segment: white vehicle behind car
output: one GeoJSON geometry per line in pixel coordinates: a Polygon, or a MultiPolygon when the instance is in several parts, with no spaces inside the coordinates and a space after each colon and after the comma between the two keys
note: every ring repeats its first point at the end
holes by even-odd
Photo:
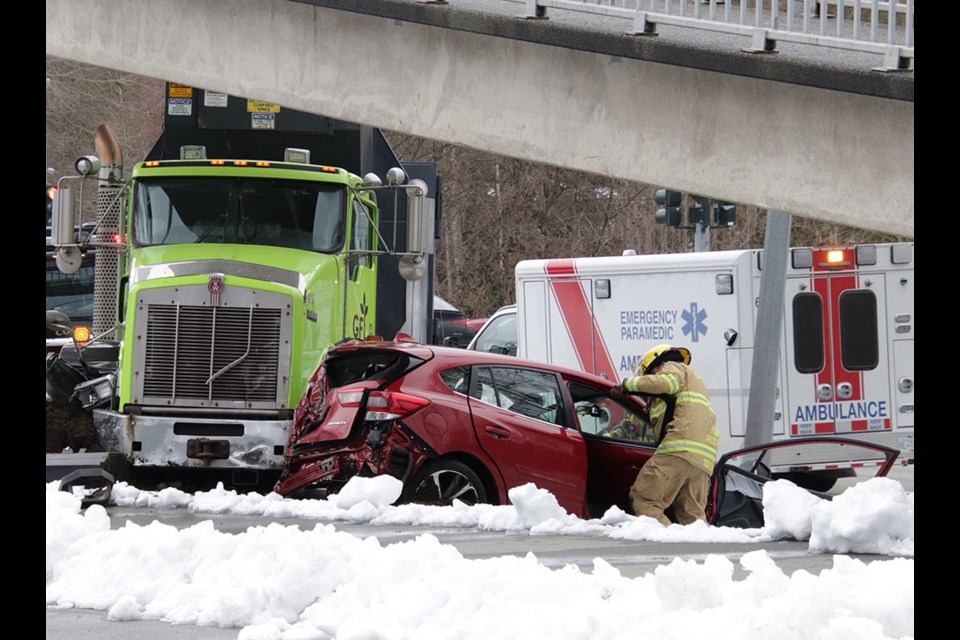
{"type": "MultiPolygon", "coordinates": [[[[694,365],[708,384],[721,432],[721,452],[744,447],[763,251],[747,250],[520,261],[515,268],[517,304],[499,309],[467,348],[483,351],[509,349],[511,337],[515,342],[515,356],[573,367],[617,381],[632,374],[632,368],[646,350],[662,342],[690,348],[694,365]]],[[[899,464],[914,463],[914,269],[913,242],[885,244],[791,249],[786,279],[773,427],[774,440],[838,434],[899,449],[899,464]]],[[[824,492],[840,477],[851,475],[865,463],[826,452],[808,459],[784,461],[773,472],[824,492]]]]}

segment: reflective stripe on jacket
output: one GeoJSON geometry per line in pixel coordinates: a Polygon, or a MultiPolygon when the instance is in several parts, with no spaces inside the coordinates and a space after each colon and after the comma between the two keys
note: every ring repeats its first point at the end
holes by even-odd
{"type": "Polygon", "coordinates": [[[716,418],[707,389],[700,376],[692,368],[680,362],[665,362],[658,373],[626,378],[623,384],[627,391],[653,395],[675,395],[676,401],[671,422],[667,425],[662,424],[666,410],[666,402],[661,398],[652,398],[649,407],[649,415],[654,427],[654,435],[658,439],[662,429],[666,427],[666,433],[656,451],[657,455],[678,455],[711,475],[717,458],[719,442],[719,432],[716,427],[716,418]]]}

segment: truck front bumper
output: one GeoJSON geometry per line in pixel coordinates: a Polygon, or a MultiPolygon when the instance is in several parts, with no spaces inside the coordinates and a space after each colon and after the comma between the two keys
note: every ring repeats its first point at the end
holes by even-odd
{"type": "Polygon", "coordinates": [[[179,467],[205,469],[240,469],[280,471],[283,465],[283,452],[289,437],[292,420],[265,419],[129,415],[106,409],[95,409],[93,413],[94,423],[100,442],[105,450],[122,452],[134,467],[179,467]]]}

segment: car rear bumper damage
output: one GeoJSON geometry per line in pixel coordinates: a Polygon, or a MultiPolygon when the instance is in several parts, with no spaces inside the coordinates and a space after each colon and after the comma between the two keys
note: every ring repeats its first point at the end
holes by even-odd
{"type": "Polygon", "coordinates": [[[405,482],[424,459],[432,455],[417,439],[398,428],[393,428],[387,437],[381,439],[378,430],[368,430],[365,437],[349,441],[338,447],[324,446],[321,451],[311,451],[304,446],[292,455],[273,491],[286,497],[325,497],[336,492],[353,477],[371,477],[379,475],[391,475],[405,482]]]}

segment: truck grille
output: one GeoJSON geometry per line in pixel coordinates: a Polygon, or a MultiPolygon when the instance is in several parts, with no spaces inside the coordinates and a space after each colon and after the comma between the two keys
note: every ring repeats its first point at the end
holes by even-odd
{"type": "Polygon", "coordinates": [[[181,399],[222,400],[239,400],[247,402],[271,402],[276,400],[279,356],[281,309],[149,305],[147,312],[147,335],[144,368],[144,395],[181,399]]]}
{"type": "Polygon", "coordinates": [[[276,410],[289,408],[292,324],[291,299],[284,294],[227,285],[218,304],[212,304],[207,286],[187,286],[146,290],[138,294],[132,361],[131,403],[152,407],[205,408],[240,410],[276,410]]]}

